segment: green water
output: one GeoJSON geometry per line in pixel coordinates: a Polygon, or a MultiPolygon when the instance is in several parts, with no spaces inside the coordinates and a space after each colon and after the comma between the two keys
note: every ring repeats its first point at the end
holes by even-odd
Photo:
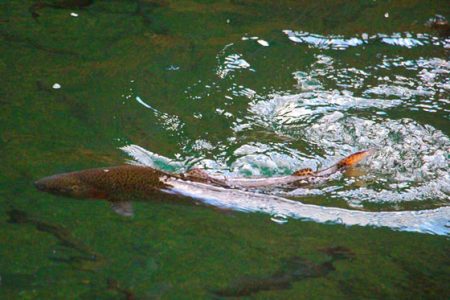
{"type": "MultiPolygon", "coordinates": [[[[382,124],[408,118],[420,126],[430,126],[448,140],[450,124],[448,46],[444,31],[423,24],[437,14],[450,18],[450,7],[446,1],[227,1],[101,1],[51,0],[47,1],[0,1],[0,225],[0,299],[203,299],[239,296],[269,299],[445,299],[449,298],[450,252],[448,237],[395,231],[385,228],[351,227],[294,220],[279,225],[267,215],[224,211],[210,207],[156,203],[135,203],[136,216],[130,219],[115,215],[104,201],[76,201],[37,192],[32,185],[33,180],[52,174],[88,168],[123,164],[129,157],[118,148],[132,143],[189,166],[199,163],[215,171],[267,176],[286,174],[302,166],[318,167],[343,156],[346,144],[355,150],[365,143],[340,138],[326,147],[325,138],[314,140],[313,127],[320,117],[334,112],[382,124]],[[353,96],[371,100],[367,107],[354,102],[286,107],[282,113],[265,103],[277,95],[297,95],[309,90],[322,92],[348,90],[353,96]],[[341,36],[348,39],[368,34],[368,44],[339,49],[290,40],[283,30],[301,31],[324,37],[341,36]],[[393,45],[371,35],[396,33],[427,34],[424,45],[393,45]],[[270,154],[263,163],[250,155],[241,156],[237,150],[248,144],[270,154]],[[226,69],[227,56],[238,54],[250,65],[226,69]],[[394,80],[412,83],[409,90],[388,94],[394,80]],[[268,42],[268,48],[247,37],[255,36],[268,42]],[[362,75],[350,68],[372,73],[357,84],[362,75]],[[384,92],[376,94],[366,92],[377,85],[384,92]],[[332,59],[333,66],[318,63],[332,59]],[[417,68],[408,68],[409,61],[414,61],[417,68]],[[306,115],[288,113],[307,110],[306,115]],[[389,100],[401,101],[385,107],[389,100]],[[383,60],[392,64],[382,69],[383,60]]],[[[376,194],[363,203],[345,194],[298,197],[300,201],[322,205],[350,207],[356,203],[366,210],[434,208],[448,204],[448,180],[438,181],[448,169],[448,150],[445,145],[431,151],[444,157],[410,185],[432,182],[437,190],[390,203],[387,194],[376,194]]],[[[408,134],[399,135],[387,126],[392,143],[407,147],[408,134]]],[[[398,169],[401,175],[422,167],[421,160],[404,160],[407,170],[398,169]]],[[[345,190],[358,189],[344,177],[329,184],[345,190]]],[[[390,183],[376,181],[370,186],[378,191],[388,190],[390,183]]],[[[380,167],[375,178],[391,178],[380,167]]],[[[439,147],[433,139],[423,147],[439,147]]],[[[169,164],[161,167],[177,169],[169,164]]]]}

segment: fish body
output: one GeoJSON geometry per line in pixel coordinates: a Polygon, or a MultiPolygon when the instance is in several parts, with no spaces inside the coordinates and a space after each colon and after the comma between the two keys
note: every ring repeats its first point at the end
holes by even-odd
{"type": "Polygon", "coordinates": [[[90,169],[81,171],[59,174],[43,178],[35,182],[35,185],[38,190],[61,196],[82,199],[92,199],[105,200],[109,201],[114,211],[123,216],[133,216],[133,211],[130,200],[134,200],[161,199],[163,195],[169,196],[174,194],[168,192],[170,186],[166,183],[169,178],[178,179],[181,175],[167,173],[150,167],[131,165],[123,165],[113,167],[90,169]]]}
{"type": "Polygon", "coordinates": [[[331,167],[321,171],[314,172],[310,169],[304,169],[294,172],[293,175],[272,177],[248,178],[243,177],[229,178],[222,176],[211,175],[200,169],[194,169],[184,174],[169,173],[146,166],[132,165],[126,165],[92,169],[55,175],[43,178],[34,183],[39,190],[59,195],[78,198],[108,199],[135,196],[136,198],[152,196],[170,188],[169,179],[201,183],[228,188],[240,188],[255,189],[265,187],[282,186],[304,181],[309,178],[320,177],[326,177],[344,168],[356,164],[368,155],[370,151],[362,151],[351,155],[331,167]]]}
{"type": "MultiPolygon", "coordinates": [[[[260,212],[272,215],[279,215],[299,219],[307,219],[322,223],[330,222],[348,225],[373,226],[385,226],[399,230],[448,235],[450,230],[449,221],[450,207],[443,207],[432,210],[392,212],[367,212],[307,204],[277,196],[260,193],[256,190],[247,190],[248,187],[258,187],[264,184],[274,186],[311,178],[310,171],[305,171],[307,176],[298,176],[294,175],[269,178],[250,178],[224,179],[211,177],[205,172],[199,171],[183,174],[172,174],[144,166],[128,165],[113,167],[92,169],[46,177],[35,182],[35,186],[42,191],[64,196],[79,198],[101,199],[106,200],[110,203],[114,211],[124,216],[133,216],[133,210],[130,200],[141,200],[191,199],[210,206],[246,212],[260,212]]],[[[363,151],[352,158],[348,157],[337,164],[325,170],[314,172],[314,176],[326,176],[355,163],[369,154],[363,151]]],[[[304,174],[303,171],[297,174],[304,174]]]]}
{"type": "Polygon", "coordinates": [[[160,195],[162,190],[170,188],[165,181],[170,177],[177,178],[181,178],[180,175],[167,173],[150,167],[133,165],[123,165],[111,167],[90,169],[81,171],[59,174],[43,178],[35,182],[35,186],[39,190],[50,193],[63,196],[82,199],[100,199],[114,201],[121,199],[143,199],[160,195]]]}

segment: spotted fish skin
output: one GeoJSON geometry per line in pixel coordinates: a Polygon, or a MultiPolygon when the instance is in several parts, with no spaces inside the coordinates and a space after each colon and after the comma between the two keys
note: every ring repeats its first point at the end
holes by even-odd
{"type": "Polygon", "coordinates": [[[179,174],[180,178],[181,178],[185,180],[190,180],[195,182],[199,182],[209,184],[225,187],[227,187],[223,179],[219,178],[216,178],[208,174],[205,170],[198,168],[194,168],[183,174],[179,174]]]}
{"type": "Polygon", "coordinates": [[[305,169],[301,169],[296,171],[291,175],[296,176],[307,176],[314,175],[315,172],[310,168],[303,168],[305,169]]]}

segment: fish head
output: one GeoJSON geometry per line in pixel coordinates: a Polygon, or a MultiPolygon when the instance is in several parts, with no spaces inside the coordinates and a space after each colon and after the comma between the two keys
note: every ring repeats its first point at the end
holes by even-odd
{"type": "Polygon", "coordinates": [[[74,198],[88,198],[103,199],[107,197],[106,193],[101,192],[94,186],[88,182],[87,182],[80,176],[76,173],[67,173],[63,174],[59,174],[51,176],[45,177],[34,182],[35,187],[40,191],[46,192],[51,194],[74,198]]]}

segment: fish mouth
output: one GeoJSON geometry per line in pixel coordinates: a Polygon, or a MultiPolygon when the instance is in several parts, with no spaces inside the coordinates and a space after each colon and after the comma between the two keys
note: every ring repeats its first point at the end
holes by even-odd
{"type": "Polygon", "coordinates": [[[72,190],[63,188],[59,187],[56,187],[49,183],[50,180],[53,179],[53,176],[49,176],[51,177],[46,177],[38,180],[33,183],[33,184],[37,190],[48,193],[58,195],[66,195],[70,193],[71,191],[72,190]]]}

